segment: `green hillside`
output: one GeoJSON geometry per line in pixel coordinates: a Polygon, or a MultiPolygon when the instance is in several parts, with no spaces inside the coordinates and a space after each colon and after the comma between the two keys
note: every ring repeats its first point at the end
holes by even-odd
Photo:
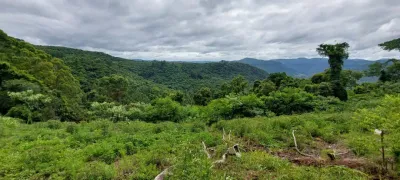
{"type": "Polygon", "coordinates": [[[1,93],[0,98],[2,102],[1,112],[6,113],[12,108],[11,112],[19,114],[22,116],[29,116],[30,120],[45,118],[78,119],[80,112],[79,107],[82,101],[83,93],[80,88],[78,80],[71,74],[71,70],[61,59],[55,58],[36,48],[32,45],[21,40],[10,37],[0,30],[0,62],[1,70],[0,89],[1,93]],[[7,92],[12,92],[29,91],[34,91],[23,94],[16,94],[20,96],[15,98],[18,99],[13,101],[11,97],[7,95],[7,92]],[[27,109],[22,106],[23,102],[36,100],[36,102],[29,102],[31,107],[27,109]],[[44,96],[49,99],[46,106],[44,102],[38,102],[44,96]],[[33,114],[34,109],[41,109],[33,114]],[[33,97],[37,99],[32,100],[33,97]]]}
{"type": "Polygon", "coordinates": [[[400,179],[400,61],[395,59],[385,63],[375,62],[364,74],[379,76],[378,82],[357,84],[363,73],[342,69],[349,52],[347,43],[322,44],[317,48],[319,53],[330,58],[328,62],[330,68],[309,78],[295,78],[284,73],[269,73],[251,66],[236,62],[205,63],[201,64],[158,61],[136,61],[113,57],[107,54],[60,47],[34,46],[21,40],[13,38],[0,31],[0,179],[167,179],[386,179],[400,179]]]}
{"type": "Polygon", "coordinates": [[[263,79],[267,77],[268,73],[262,70],[249,65],[236,62],[232,62],[198,63],[175,62],[155,61],[140,61],[130,60],[114,57],[103,53],[86,51],[62,47],[41,46],[36,47],[54,56],[62,59],[73,69],[73,73],[80,78],[82,84],[93,83],[93,80],[102,76],[113,74],[136,75],[159,84],[162,84],[172,89],[187,91],[193,91],[205,87],[209,87],[214,88],[219,86],[238,75],[243,75],[248,81],[252,82],[258,79],[263,79]]]}

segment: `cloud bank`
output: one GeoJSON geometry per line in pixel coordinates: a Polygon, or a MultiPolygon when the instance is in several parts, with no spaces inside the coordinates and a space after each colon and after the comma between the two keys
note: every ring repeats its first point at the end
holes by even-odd
{"type": "Polygon", "coordinates": [[[352,58],[378,59],[388,57],[400,57],[400,52],[386,52],[377,47],[379,43],[400,37],[400,0],[334,0],[330,1],[310,0],[201,0],[104,0],[100,1],[86,0],[1,0],[0,5],[0,28],[10,35],[20,38],[35,44],[56,45],[100,51],[125,58],[171,60],[232,60],[250,57],[264,59],[310,57],[318,57],[315,48],[322,43],[330,43],[346,41],[351,45],[350,53],[352,58]]]}

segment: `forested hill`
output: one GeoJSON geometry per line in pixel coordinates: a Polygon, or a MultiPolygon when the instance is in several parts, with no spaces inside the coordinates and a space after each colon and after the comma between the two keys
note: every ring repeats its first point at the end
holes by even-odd
{"type": "Polygon", "coordinates": [[[0,114],[4,114],[8,112],[9,115],[18,114],[29,121],[34,121],[40,119],[49,119],[58,118],[62,120],[67,119],[73,120],[78,119],[80,111],[79,108],[83,95],[78,82],[71,72],[70,68],[64,64],[62,60],[55,58],[44,52],[37,49],[32,45],[21,40],[10,37],[0,29],[0,114]],[[22,102],[26,102],[30,104],[28,107],[22,106],[22,102]],[[31,111],[37,111],[32,114],[31,111]]]}
{"type": "Polygon", "coordinates": [[[143,61],[129,60],[108,55],[104,53],[87,51],[63,47],[45,46],[35,46],[53,56],[64,60],[67,65],[70,66],[74,74],[80,78],[82,84],[92,83],[95,79],[112,74],[129,74],[137,75],[143,78],[159,84],[165,85],[172,89],[188,91],[193,91],[205,87],[217,87],[238,75],[242,75],[251,82],[259,79],[263,79],[267,77],[268,73],[255,67],[245,64],[237,62],[227,62],[225,61],[209,63],[196,63],[176,62],[154,61],[143,61]]]}

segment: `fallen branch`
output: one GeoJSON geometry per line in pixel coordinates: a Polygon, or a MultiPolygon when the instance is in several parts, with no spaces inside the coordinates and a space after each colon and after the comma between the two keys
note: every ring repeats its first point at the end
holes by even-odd
{"type": "Polygon", "coordinates": [[[208,158],[211,159],[212,156],[211,155],[208,151],[206,146],[204,142],[205,141],[202,141],[203,147],[204,152],[206,153],[208,158]]]}
{"type": "Polygon", "coordinates": [[[298,149],[296,138],[294,132],[296,131],[294,130],[293,129],[292,133],[294,141],[296,151],[301,155],[308,157],[316,158],[314,156],[303,153],[298,149]]]}
{"type": "Polygon", "coordinates": [[[223,133],[222,140],[225,141],[225,131],[223,127],[223,133]]]}
{"type": "Polygon", "coordinates": [[[213,164],[220,164],[225,162],[227,157],[227,153],[225,153],[222,155],[222,159],[214,161],[213,164]]]}
{"type": "Polygon", "coordinates": [[[164,178],[168,173],[168,169],[170,168],[166,168],[166,169],[156,176],[154,180],[164,180],[164,178]]]}
{"type": "Polygon", "coordinates": [[[347,152],[339,153],[335,153],[336,156],[338,156],[346,154],[350,152],[351,151],[345,151],[347,152]]]}

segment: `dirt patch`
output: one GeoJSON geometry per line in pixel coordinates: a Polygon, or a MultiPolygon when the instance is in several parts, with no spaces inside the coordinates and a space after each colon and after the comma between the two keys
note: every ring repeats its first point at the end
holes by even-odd
{"type": "MultiPolygon", "coordinates": [[[[345,145],[341,143],[331,144],[325,142],[319,138],[315,138],[312,144],[308,145],[300,150],[306,154],[314,156],[312,157],[308,157],[301,155],[293,148],[289,148],[274,152],[270,153],[281,158],[286,159],[291,162],[298,165],[307,166],[325,167],[328,166],[343,166],[361,171],[372,176],[373,179],[378,179],[383,178],[379,175],[381,174],[380,166],[377,162],[373,162],[366,159],[358,157],[349,149],[345,145]],[[334,155],[333,159],[330,155],[334,155]]],[[[392,173],[388,173],[384,179],[395,179],[395,177],[389,175],[392,173]]]]}

